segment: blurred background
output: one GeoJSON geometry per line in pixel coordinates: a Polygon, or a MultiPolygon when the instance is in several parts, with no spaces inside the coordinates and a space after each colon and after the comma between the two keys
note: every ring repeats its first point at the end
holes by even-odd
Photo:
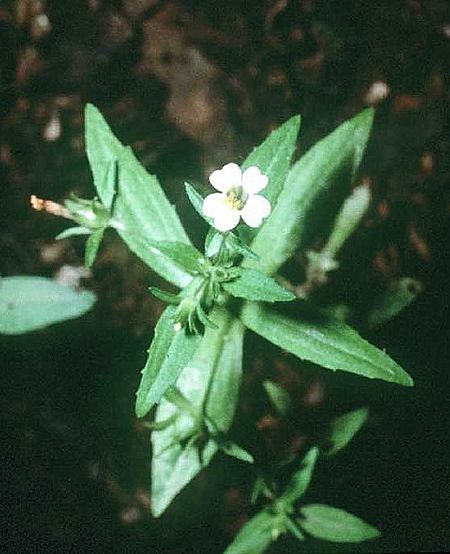
{"type": "MultiPolygon", "coordinates": [[[[0,275],[41,274],[88,287],[99,295],[95,310],[86,317],[22,337],[0,337],[1,374],[0,409],[2,444],[2,552],[85,552],[220,553],[253,511],[248,498],[254,473],[241,463],[220,457],[186,490],[163,518],[152,521],[149,510],[150,449],[149,432],[133,415],[134,397],[149,341],[163,305],[148,294],[148,284],[163,285],[110,231],[91,273],[82,267],[83,239],[53,241],[66,223],[29,208],[29,194],[61,202],[72,192],[88,198],[95,194],[83,143],[83,111],[86,101],[96,104],[122,142],[130,144],[146,168],[156,173],[198,246],[205,230],[183,194],[184,179],[205,187],[209,172],[229,161],[239,161],[274,128],[292,115],[303,114],[298,154],[367,105],[377,107],[374,127],[360,173],[372,189],[373,202],[363,224],[341,253],[342,267],[329,285],[339,300],[356,306],[400,276],[415,277],[424,287],[419,299],[397,318],[367,338],[390,353],[417,380],[414,390],[343,375],[330,375],[290,357],[249,335],[242,396],[233,432],[263,464],[309,445],[333,414],[364,405],[371,407],[370,422],[343,454],[320,467],[306,500],[333,504],[355,513],[382,529],[383,537],[375,543],[350,548],[310,541],[306,546],[284,538],[272,552],[438,552],[450,549],[450,508],[448,359],[449,113],[450,5],[444,0],[346,0],[235,0],[210,2],[197,0],[0,0],[0,275]],[[260,382],[268,377],[284,385],[295,398],[297,409],[293,420],[283,421],[273,415],[260,382]]],[[[284,271],[296,283],[305,275],[301,252],[284,271]]]]}

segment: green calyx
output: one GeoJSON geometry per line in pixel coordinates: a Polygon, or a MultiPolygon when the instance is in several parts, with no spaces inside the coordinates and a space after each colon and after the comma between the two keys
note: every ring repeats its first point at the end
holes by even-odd
{"type": "Polygon", "coordinates": [[[73,195],[65,201],[65,206],[69,211],[74,221],[83,227],[93,231],[106,228],[110,221],[110,214],[108,209],[97,199],[83,199],[73,195]]]}

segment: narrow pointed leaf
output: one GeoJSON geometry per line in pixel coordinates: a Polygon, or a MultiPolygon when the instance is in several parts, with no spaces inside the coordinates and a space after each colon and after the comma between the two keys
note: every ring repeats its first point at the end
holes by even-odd
{"type": "Polygon", "coordinates": [[[250,153],[242,165],[242,169],[244,170],[252,166],[257,166],[263,174],[269,178],[268,186],[260,193],[270,201],[273,208],[277,200],[279,194],[282,189],[290,168],[291,159],[296,147],[297,137],[299,132],[301,119],[299,115],[292,117],[287,121],[269,134],[265,140],[250,153]]]}
{"type": "MultiPolygon", "coordinates": [[[[198,411],[199,418],[203,407],[206,413],[219,433],[226,433],[231,425],[238,397],[242,367],[243,327],[239,320],[235,319],[223,309],[215,307],[209,315],[220,329],[207,328],[201,344],[195,356],[184,369],[177,382],[177,389],[198,411]]],[[[209,439],[202,448],[195,444],[184,446],[179,439],[194,431],[197,423],[192,411],[183,409],[170,401],[171,393],[167,398],[163,398],[156,411],[156,422],[164,421],[171,417],[176,416],[174,423],[163,430],[152,434],[153,453],[152,466],[152,512],[155,517],[161,515],[174,498],[202,469],[208,465],[219,447],[214,439],[209,439]]]]}
{"type": "Polygon", "coordinates": [[[199,273],[204,269],[206,262],[205,257],[194,247],[188,244],[178,242],[156,241],[151,241],[148,246],[156,256],[163,256],[169,259],[181,268],[188,273],[193,274],[199,273]]]}
{"type": "Polygon", "coordinates": [[[334,223],[332,232],[324,249],[323,254],[326,252],[329,258],[333,259],[339,252],[343,245],[352,234],[360,223],[366,212],[369,206],[371,198],[370,188],[366,183],[355,188],[350,195],[344,202],[334,223]]]}
{"type": "Polygon", "coordinates": [[[319,449],[316,447],[312,447],[303,459],[298,470],[294,474],[288,484],[280,499],[283,502],[291,505],[304,495],[310,484],[312,476],[319,454],[319,449]]]}
{"type": "Polygon", "coordinates": [[[367,420],[369,412],[367,408],[363,408],[347,413],[332,420],[326,439],[327,444],[328,442],[332,446],[324,453],[329,456],[330,456],[335,454],[342,449],[346,447],[356,434],[362,427],[367,420]]]}
{"type": "Polygon", "coordinates": [[[93,232],[86,242],[85,251],[85,265],[90,268],[94,262],[105,231],[105,229],[100,229],[93,232]]]}
{"type": "Polygon", "coordinates": [[[77,227],[72,227],[65,230],[58,234],[55,238],[55,240],[60,240],[68,238],[73,236],[88,235],[89,235],[93,232],[89,229],[84,227],[76,226],[77,227]]]}
{"type": "Polygon", "coordinates": [[[274,302],[291,301],[296,298],[294,294],[280,285],[272,278],[256,270],[248,268],[238,267],[233,270],[237,278],[227,282],[223,283],[223,287],[227,292],[236,297],[255,301],[274,302]]]}
{"type": "Polygon", "coordinates": [[[86,149],[94,179],[94,183],[100,198],[105,205],[113,205],[112,218],[121,225],[115,225],[120,235],[134,253],[169,282],[182,287],[190,282],[191,276],[171,260],[160,254],[155,254],[148,246],[148,241],[173,241],[191,244],[175,211],[165,195],[156,177],[148,173],[135,157],[131,149],[122,145],[114,135],[101,114],[93,105],[89,104],[86,107],[86,149]],[[112,201],[117,186],[117,196],[112,201]]]}
{"type": "Polygon", "coordinates": [[[413,386],[413,380],[401,367],[384,352],[369,343],[364,339],[353,329],[341,321],[335,320],[305,303],[296,303],[293,307],[297,310],[295,316],[282,314],[261,303],[246,302],[241,313],[241,319],[248,328],[262,336],[276,345],[292,353],[298,357],[312,362],[329,369],[346,371],[366,377],[379,379],[407,386],[413,386]]]}
{"type": "MultiPolygon", "coordinates": [[[[251,152],[242,165],[242,171],[252,166],[258,167],[262,173],[268,177],[268,185],[260,194],[268,199],[273,209],[276,204],[279,195],[282,190],[290,169],[291,159],[296,147],[297,138],[300,127],[301,117],[298,115],[291,118],[279,127],[270,133],[264,141],[251,152]]],[[[249,243],[261,229],[252,229],[243,225],[240,231],[245,243],[249,243]]]]}
{"type": "Polygon", "coordinates": [[[219,447],[224,453],[241,461],[249,463],[253,463],[254,461],[253,456],[247,451],[235,443],[231,441],[226,440],[219,442],[219,447]]]}
{"type": "Polygon", "coordinates": [[[374,539],[380,536],[380,532],[374,527],[365,522],[359,518],[341,509],[321,504],[311,504],[302,507],[300,525],[305,531],[316,538],[332,542],[349,543],[358,543],[367,540],[374,539]]]}
{"type": "Polygon", "coordinates": [[[276,204],[270,216],[261,228],[250,246],[260,257],[259,268],[268,274],[274,274],[283,263],[292,256],[297,248],[304,248],[311,237],[311,230],[314,222],[320,220],[320,210],[329,203],[329,196],[335,187],[342,187],[345,181],[349,184],[352,180],[362,157],[372,124],[373,110],[367,109],[343,124],[321,141],[314,146],[292,166],[283,189],[280,193],[276,204]]]}
{"type": "Polygon", "coordinates": [[[160,300],[169,304],[177,305],[180,303],[181,299],[179,295],[166,291],[163,290],[156,287],[149,287],[150,292],[157,298],[160,300]]]}
{"type": "Polygon", "coordinates": [[[201,336],[189,334],[183,329],[178,332],[174,331],[174,315],[176,310],[175,306],[168,306],[162,315],[155,328],[155,334],[149,349],[147,361],[142,371],[141,381],[137,392],[136,405],[136,417],[143,417],[162,397],[167,390],[175,384],[182,370],[193,356],[200,343],[201,336]]]}
{"type": "Polygon", "coordinates": [[[203,198],[201,194],[189,183],[185,181],[185,189],[187,196],[198,215],[205,220],[208,224],[212,226],[213,222],[212,218],[205,216],[202,209],[203,203],[203,198]]]}
{"type": "Polygon", "coordinates": [[[375,328],[392,319],[415,300],[422,290],[422,284],[417,280],[410,278],[401,278],[390,285],[388,289],[376,297],[372,307],[368,315],[368,327],[375,328]]]}
{"type": "Polygon", "coordinates": [[[225,551],[224,554],[260,554],[264,552],[272,542],[273,538],[273,531],[275,524],[275,516],[267,510],[263,510],[256,515],[243,526],[234,540],[225,551]]]}
{"type": "Polygon", "coordinates": [[[277,414],[283,417],[287,415],[291,409],[292,403],[291,398],[289,394],[286,389],[275,383],[268,380],[265,380],[263,385],[274,409],[276,410],[277,414]]]}
{"type": "Polygon", "coordinates": [[[11,335],[21,334],[40,329],[52,324],[79,317],[92,308],[96,298],[91,291],[76,289],[48,278],[32,276],[15,276],[0,278],[0,333],[11,335]]]}

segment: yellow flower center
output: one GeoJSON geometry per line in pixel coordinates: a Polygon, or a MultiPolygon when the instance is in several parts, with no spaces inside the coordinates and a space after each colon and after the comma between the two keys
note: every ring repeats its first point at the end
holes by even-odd
{"type": "Polygon", "coordinates": [[[239,186],[240,187],[234,187],[228,190],[225,195],[225,203],[231,208],[236,210],[240,210],[244,207],[248,197],[248,194],[244,191],[243,187],[239,186]]]}

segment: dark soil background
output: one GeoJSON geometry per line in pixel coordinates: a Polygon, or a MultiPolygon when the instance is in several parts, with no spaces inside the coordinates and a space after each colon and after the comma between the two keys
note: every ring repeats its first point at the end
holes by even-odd
{"type": "MultiPolygon", "coordinates": [[[[82,283],[100,295],[96,308],[86,317],[23,337],[0,337],[2,368],[0,407],[2,443],[1,552],[89,552],[220,553],[252,511],[248,501],[253,469],[221,457],[183,493],[164,518],[152,521],[149,510],[150,449],[149,432],[133,415],[134,394],[153,327],[163,306],[148,295],[147,286],[162,281],[139,263],[111,232],[91,273],[82,270],[83,240],[53,241],[65,223],[29,208],[29,194],[61,201],[71,192],[92,198],[93,186],[83,147],[83,109],[86,102],[96,103],[122,141],[131,145],[147,169],[158,175],[197,244],[205,230],[183,195],[183,180],[204,184],[209,171],[231,160],[238,161],[273,128],[297,112],[303,116],[299,153],[367,105],[377,106],[376,121],[360,175],[371,184],[374,200],[365,222],[342,252],[342,268],[331,281],[340,299],[362,307],[370,295],[401,275],[418,278],[425,287],[417,302],[378,332],[365,335],[396,358],[416,379],[416,388],[408,389],[327,372],[302,364],[249,335],[242,398],[233,432],[262,463],[310,444],[333,414],[364,405],[371,406],[370,422],[345,453],[320,465],[306,501],[328,503],[345,508],[380,527],[384,536],[374,544],[352,547],[282,539],[272,552],[436,552],[450,549],[448,321],[448,215],[449,137],[448,98],[450,7],[446,0],[291,0],[169,1],[147,0],[0,0],[0,275],[39,274],[82,283]],[[299,404],[294,418],[285,422],[273,416],[260,383],[269,376],[286,386],[299,404]]],[[[303,279],[302,253],[286,270],[295,283],[303,279]]]]}

